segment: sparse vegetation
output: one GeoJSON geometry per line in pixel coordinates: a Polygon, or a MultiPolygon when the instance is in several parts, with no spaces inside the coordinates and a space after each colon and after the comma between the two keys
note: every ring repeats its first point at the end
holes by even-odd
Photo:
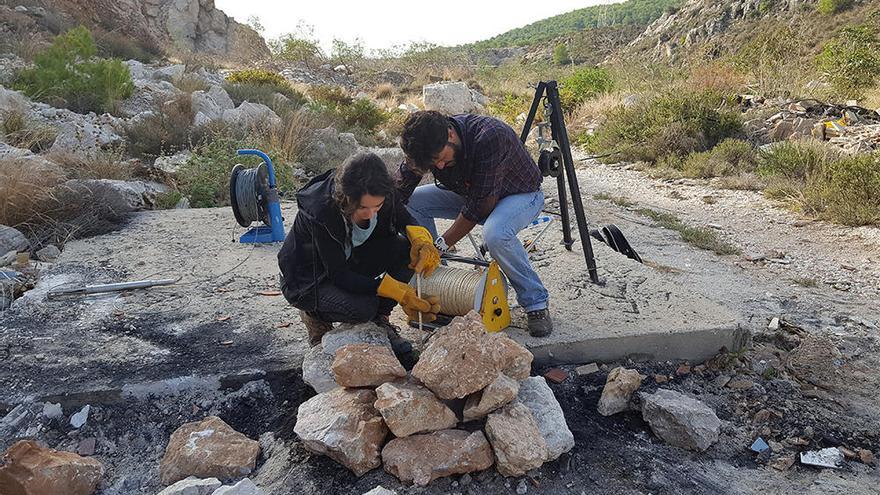
{"type": "Polygon", "coordinates": [[[750,143],[736,139],[726,139],[709,151],[693,153],[684,160],[682,168],[683,174],[688,177],[703,178],[726,176],[734,176],[754,172],[757,165],[756,152],[750,143]]]}
{"type": "Polygon", "coordinates": [[[632,201],[628,198],[623,196],[614,196],[610,194],[606,193],[598,193],[593,195],[593,199],[605,201],[606,200],[611,202],[611,203],[621,207],[628,208],[634,206],[636,203],[632,201]]]}
{"type": "Polygon", "coordinates": [[[768,196],[786,201],[794,210],[848,225],[880,224],[880,153],[846,155],[822,143],[806,142],[782,142],[760,154],[758,171],[769,182],[765,192],[768,196]]]}
{"type": "Polygon", "coordinates": [[[187,93],[183,93],[162,105],[163,112],[157,113],[129,124],[126,129],[129,145],[129,149],[136,157],[143,157],[154,158],[163,154],[172,153],[191,143],[198,141],[201,130],[192,126],[194,116],[191,95],[187,93]]]}
{"type": "Polygon", "coordinates": [[[873,85],[880,75],[880,39],[875,28],[869,25],[845,27],[832,39],[823,46],[822,51],[817,60],[819,67],[836,90],[843,96],[860,96],[863,91],[873,85]]]}
{"type": "Polygon", "coordinates": [[[134,88],[128,68],[118,59],[94,59],[97,52],[96,46],[88,29],[81,26],[56,37],[51,47],[34,58],[34,67],[22,70],[18,75],[14,87],[35,99],[82,113],[93,111],[98,113],[112,112],[119,101],[131,95],[134,88]]]}
{"type": "Polygon", "coordinates": [[[612,78],[607,70],[600,68],[585,67],[578,70],[560,81],[561,88],[559,90],[561,102],[564,109],[571,110],[586,101],[596,96],[610,91],[614,86],[612,78]]]}
{"type": "Polygon", "coordinates": [[[23,111],[19,110],[10,110],[0,115],[0,134],[7,143],[15,147],[27,149],[37,153],[48,150],[55,140],[57,133],[53,127],[30,121],[23,111]]]}
{"type": "Polygon", "coordinates": [[[614,161],[624,160],[641,161],[656,164],[671,154],[681,158],[693,152],[707,150],[725,138],[736,136],[742,130],[738,112],[723,108],[724,98],[720,95],[708,92],[691,94],[670,91],[655,98],[638,102],[629,108],[621,106],[610,112],[605,125],[600,128],[591,144],[591,150],[599,154],[616,153],[610,159],[614,161]]]}
{"type": "Polygon", "coordinates": [[[707,228],[695,227],[689,226],[684,223],[675,215],[646,208],[639,208],[636,212],[651,219],[664,228],[678,232],[682,240],[698,248],[714,252],[720,255],[740,254],[740,250],[736,247],[719,238],[714,230],[707,228]]]}
{"type": "Polygon", "coordinates": [[[571,63],[571,58],[567,46],[564,44],[557,44],[554,48],[553,55],[553,59],[555,64],[560,65],[565,65],[571,63]]]}
{"type": "Polygon", "coordinates": [[[825,15],[832,15],[843,11],[852,6],[854,0],[819,0],[816,8],[819,13],[825,15]]]}
{"type": "Polygon", "coordinates": [[[231,83],[240,84],[260,85],[281,86],[289,84],[286,79],[278,73],[261,69],[247,69],[230,73],[225,79],[231,83]]]}

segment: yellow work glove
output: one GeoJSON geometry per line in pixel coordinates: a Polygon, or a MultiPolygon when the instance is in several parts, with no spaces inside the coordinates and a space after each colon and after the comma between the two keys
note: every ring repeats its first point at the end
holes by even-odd
{"type": "Polygon", "coordinates": [[[440,254],[438,250],[435,246],[431,235],[425,227],[411,225],[406,227],[406,233],[411,245],[410,256],[411,260],[409,268],[424,276],[430,276],[440,263],[440,254]]]}
{"type": "Polygon", "coordinates": [[[436,313],[439,312],[439,300],[435,297],[429,298],[429,300],[423,299],[418,297],[415,289],[407,284],[398,281],[386,274],[381,281],[377,291],[378,296],[390,298],[400,303],[407,315],[417,320],[419,311],[423,314],[423,321],[431,321],[436,318],[436,313]]]}

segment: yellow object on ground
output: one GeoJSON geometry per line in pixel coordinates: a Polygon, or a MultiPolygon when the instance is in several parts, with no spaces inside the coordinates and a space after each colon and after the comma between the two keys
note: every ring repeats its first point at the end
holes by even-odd
{"type": "Polygon", "coordinates": [[[436,299],[432,300],[419,298],[414,288],[397,280],[386,274],[381,281],[377,291],[378,296],[389,298],[399,302],[408,316],[417,318],[420,311],[423,315],[424,321],[431,321],[436,318],[436,314],[439,310],[439,303],[436,299]]]}

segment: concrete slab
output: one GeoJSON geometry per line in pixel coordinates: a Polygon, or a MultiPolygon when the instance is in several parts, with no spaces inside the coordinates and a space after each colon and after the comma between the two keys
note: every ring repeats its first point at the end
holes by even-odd
{"type": "MultiPolygon", "coordinates": [[[[276,254],[280,245],[243,245],[232,241],[244,232],[234,221],[228,208],[144,212],[135,215],[123,231],[69,243],[56,264],[46,272],[39,284],[0,318],[0,347],[7,365],[0,370],[0,404],[13,404],[28,397],[41,397],[120,389],[134,383],[290,369],[299,365],[306,348],[305,332],[296,311],[277,292],[278,272],[276,254]],[[44,296],[49,289],[78,285],[181,276],[177,285],[140,291],[48,301],[44,296]]],[[[594,246],[604,287],[590,284],[579,242],[572,253],[561,246],[561,228],[557,222],[548,232],[533,262],[551,294],[551,309],[557,330],[549,338],[535,339],[527,336],[524,314],[515,308],[513,326],[506,331],[534,351],[538,364],[598,362],[627,358],[700,360],[712,356],[722,347],[738,349],[747,337],[732,312],[687,288],[680,275],[640,265],[599,244],[594,246]]],[[[289,227],[295,215],[295,205],[285,202],[283,211],[289,227]]],[[[406,336],[419,342],[418,330],[406,330],[406,336]]],[[[463,246],[460,254],[470,255],[470,246],[463,246]]],[[[397,324],[403,324],[401,311],[396,311],[397,324]]]]}

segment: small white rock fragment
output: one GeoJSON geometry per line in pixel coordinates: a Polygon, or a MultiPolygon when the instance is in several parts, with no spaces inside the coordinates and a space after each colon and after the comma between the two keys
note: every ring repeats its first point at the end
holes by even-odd
{"type": "Polygon", "coordinates": [[[60,403],[45,403],[43,407],[43,416],[49,419],[55,419],[59,418],[63,416],[63,411],[60,403]]]}
{"type": "Polygon", "coordinates": [[[73,427],[78,429],[82,427],[87,421],[90,410],[90,405],[85,405],[80,411],[71,416],[70,423],[73,427]]]}
{"type": "Polygon", "coordinates": [[[221,487],[214,491],[212,495],[263,495],[263,493],[249,478],[245,478],[234,485],[221,487]]]}
{"type": "Polygon", "coordinates": [[[591,363],[579,366],[575,369],[576,374],[580,376],[588,375],[594,373],[598,372],[599,368],[596,363],[591,363]]]}
{"type": "Polygon", "coordinates": [[[190,476],[167,487],[156,495],[211,495],[223,484],[216,478],[207,478],[203,479],[194,476],[190,476]]]}
{"type": "Polygon", "coordinates": [[[840,468],[844,460],[843,455],[838,448],[834,447],[822,449],[817,451],[803,452],[800,453],[800,460],[802,464],[810,465],[818,467],[833,468],[833,469],[840,468]]]}
{"type": "Polygon", "coordinates": [[[778,317],[773,317],[769,323],[768,326],[768,330],[773,331],[777,331],[780,327],[780,321],[778,317]]]}

